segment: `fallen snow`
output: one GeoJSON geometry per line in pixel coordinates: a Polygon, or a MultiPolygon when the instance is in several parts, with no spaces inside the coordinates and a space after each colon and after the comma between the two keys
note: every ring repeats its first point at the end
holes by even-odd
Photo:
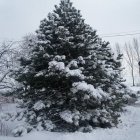
{"type": "Polygon", "coordinates": [[[64,120],[69,123],[73,123],[73,119],[72,121],[73,117],[73,115],[71,111],[66,111],[68,110],[64,111],[60,113],[60,117],[64,120]]]}
{"type": "Polygon", "coordinates": [[[77,82],[73,83],[72,87],[73,86],[74,87],[70,90],[74,93],[75,93],[79,91],[86,91],[87,92],[95,98],[98,99],[99,98],[100,99],[103,97],[101,96],[106,97],[107,97],[107,94],[100,89],[95,89],[93,85],[89,84],[87,84],[87,83],[83,81],[84,82],[77,82]]]}
{"type": "Polygon", "coordinates": [[[38,102],[34,104],[33,108],[37,111],[41,110],[41,109],[45,108],[45,106],[42,101],[38,101],[38,102]]]}
{"type": "Polygon", "coordinates": [[[73,133],[62,133],[44,132],[34,132],[23,137],[16,138],[12,137],[0,137],[0,140],[36,140],[40,139],[41,140],[94,140],[92,139],[97,140],[139,140],[140,138],[140,107],[137,107],[129,106],[125,109],[127,109],[127,112],[123,113],[121,118],[123,122],[117,127],[119,128],[105,129],[97,129],[95,130],[91,133],[83,133],[79,132],[73,133]]]}
{"type": "Polygon", "coordinates": [[[79,69],[70,70],[67,66],[65,70],[65,71],[67,74],[66,75],[67,77],[72,76],[76,76],[82,79],[84,79],[84,75],[83,75],[81,70],[79,69]]]}
{"type": "Polygon", "coordinates": [[[65,64],[62,62],[53,61],[49,62],[49,69],[55,69],[61,71],[65,69],[65,64]]]}
{"type": "MultiPolygon", "coordinates": [[[[83,133],[79,132],[73,133],[63,133],[45,132],[33,132],[29,134],[22,137],[16,137],[18,138],[12,137],[6,137],[0,136],[0,140],[38,140],[76,140],[114,140],[139,140],[140,138],[140,105],[135,105],[133,106],[128,106],[125,108],[127,111],[123,113],[122,113],[121,117],[122,123],[119,124],[118,128],[104,129],[97,129],[92,131],[94,132],[90,133],[83,133]]],[[[137,101],[140,101],[140,97],[139,100],[137,101]]]]}

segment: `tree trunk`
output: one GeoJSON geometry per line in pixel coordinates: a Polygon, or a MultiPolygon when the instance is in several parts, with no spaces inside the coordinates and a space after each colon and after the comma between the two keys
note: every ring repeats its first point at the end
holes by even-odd
{"type": "Polygon", "coordinates": [[[133,69],[132,70],[132,74],[133,86],[135,86],[135,82],[133,69]]]}
{"type": "Polygon", "coordinates": [[[139,78],[140,76],[140,65],[139,67],[139,78]]]}

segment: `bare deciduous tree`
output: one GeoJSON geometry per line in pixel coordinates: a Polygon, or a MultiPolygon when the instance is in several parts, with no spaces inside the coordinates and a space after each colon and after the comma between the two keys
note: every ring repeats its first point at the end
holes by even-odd
{"type": "Polygon", "coordinates": [[[26,58],[28,58],[30,53],[32,49],[32,45],[33,47],[36,40],[36,36],[32,34],[28,34],[30,35],[25,36],[22,41],[12,42],[4,42],[1,44],[0,45],[0,93],[4,92],[5,91],[11,91],[11,90],[16,88],[18,83],[11,77],[11,73],[12,75],[14,71],[16,71],[20,65],[18,59],[20,59],[23,55],[26,58]]]}
{"type": "Polygon", "coordinates": [[[117,56],[123,53],[121,53],[120,45],[121,44],[117,43],[114,45],[116,46],[116,50],[117,56]]]}
{"type": "Polygon", "coordinates": [[[132,47],[130,43],[129,44],[125,44],[125,50],[126,54],[127,58],[126,56],[126,61],[128,64],[131,70],[131,74],[133,83],[133,86],[135,86],[135,82],[134,71],[135,64],[134,63],[135,59],[134,61],[134,55],[132,47]]]}
{"type": "Polygon", "coordinates": [[[15,42],[9,42],[7,43],[5,42],[1,44],[0,47],[0,92],[5,92],[3,91],[11,89],[15,87],[15,83],[13,78],[10,77],[11,72],[12,72],[15,66],[15,62],[16,64],[15,60],[16,52],[12,47],[14,43],[15,42]]]}
{"type": "Polygon", "coordinates": [[[134,57],[137,64],[137,66],[139,73],[139,77],[140,75],[140,68],[139,64],[140,60],[140,45],[138,41],[138,39],[134,38],[133,41],[134,53],[134,57]]]}
{"type": "Polygon", "coordinates": [[[22,43],[19,45],[20,49],[20,57],[25,56],[23,57],[28,58],[30,54],[31,53],[32,53],[33,46],[35,46],[35,43],[37,39],[36,35],[32,34],[27,34],[29,35],[24,36],[22,43]]]}

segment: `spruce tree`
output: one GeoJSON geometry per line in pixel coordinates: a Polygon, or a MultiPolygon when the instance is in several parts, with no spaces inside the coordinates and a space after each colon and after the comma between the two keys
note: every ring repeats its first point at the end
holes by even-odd
{"type": "Polygon", "coordinates": [[[51,131],[66,131],[73,132],[78,130],[86,132],[91,130],[96,127],[110,127],[115,125],[118,123],[119,111],[122,109],[123,97],[126,93],[126,87],[121,83],[122,79],[120,75],[121,67],[119,59],[115,59],[108,42],[104,42],[88,24],[86,24],[80,13],[80,11],[75,8],[69,0],[61,0],[60,5],[55,7],[53,13],[48,14],[48,17],[41,21],[39,28],[36,32],[37,37],[37,41],[31,45],[32,51],[27,59],[23,57],[20,59],[21,67],[17,74],[16,80],[22,85],[18,90],[18,97],[23,100],[23,104],[26,109],[23,116],[26,117],[26,122],[38,130],[43,129],[51,131]]]}

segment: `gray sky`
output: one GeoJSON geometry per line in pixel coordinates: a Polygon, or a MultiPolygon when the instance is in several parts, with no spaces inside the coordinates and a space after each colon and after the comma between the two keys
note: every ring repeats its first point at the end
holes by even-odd
{"type": "MultiPolygon", "coordinates": [[[[86,19],[86,23],[90,24],[94,29],[97,29],[99,35],[100,34],[107,34],[118,33],[122,32],[129,33],[133,31],[138,32],[140,33],[140,0],[71,0],[76,8],[81,10],[82,15],[86,19]]],[[[59,3],[59,0],[0,0],[0,41],[7,40],[19,40],[25,35],[31,32],[35,32],[36,28],[37,30],[41,20],[47,16],[48,12],[50,12],[54,9],[54,5],[59,3]]],[[[102,39],[110,41],[112,45],[116,42],[124,43],[125,41],[130,40],[134,37],[140,37],[140,35],[135,36],[118,37],[112,38],[104,38],[102,39]]]]}

